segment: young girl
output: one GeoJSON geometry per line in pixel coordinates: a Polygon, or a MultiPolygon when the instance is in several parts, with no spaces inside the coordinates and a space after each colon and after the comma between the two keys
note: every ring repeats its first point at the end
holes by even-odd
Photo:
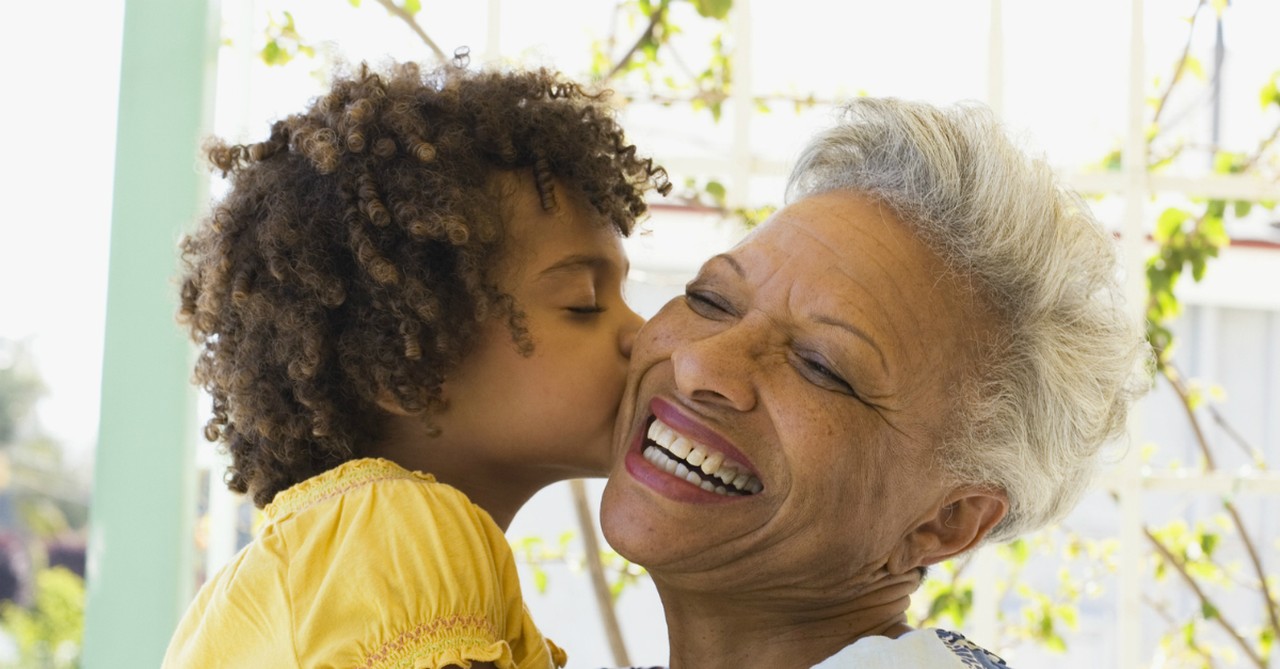
{"type": "Polygon", "coordinates": [[[627,145],[607,106],[550,72],[474,73],[453,65],[427,74],[403,64],[380,76],[363,66],[303,112],[275,123],[268,140],[248,146],[215,144],[208,154],[233,187],[183,246],[182,319],[201,348],[194,376],[214,398],[206,436],[223,444],[233,458],[226,482],[264,508],[267,522],[257,538],[203,587],[176,631],[165,659],[165,667],[563,667],[565,655],[542,637],[527,615],[504,531],[519,508],[539,489],[557,480],[603,474],[633,334],[641,323],[620,295],[627,264],[618,237],[629,233],[648,189],[669,190],[664,174],[627,145]]]}

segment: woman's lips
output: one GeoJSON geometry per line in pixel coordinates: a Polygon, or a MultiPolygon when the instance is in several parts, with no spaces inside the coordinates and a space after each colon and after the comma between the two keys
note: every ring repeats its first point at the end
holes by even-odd
{"type": "Polygon", "coordinates": [[[655,398],[649,403],[653,413],[646,421],[625,461],[627,470],[639,480],[667,495],[692,501],[730,500],[759,493],[765,487],[744,455],[721,437],[685,415],[665,400],[655,398]]]}
{"type": "Polygon", "coordinates": [[[748,495],[760,492],[763,488],[761,481],[744,465],[726,458],[724,453],[677,433],[660,419],[656,417],[650,422],[642,448],[642,456],[649,462],[671,474],[707,491],[722,495],[748,495]]]}

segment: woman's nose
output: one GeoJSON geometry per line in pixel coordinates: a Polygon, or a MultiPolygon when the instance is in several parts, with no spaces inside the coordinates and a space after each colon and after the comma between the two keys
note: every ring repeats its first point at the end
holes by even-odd
{"type": "Polygon", "coordinates": [[[682,343],[671,354],[676,385],[680,392],[691,399],[709,403],[744,412],[753,409],[757,400],[751,367],[755,364],[752,344],[740,324],[707,337],[682,343]]]}
{"type": "Polygon", "coordinates": [[[622,356],[629,359],[631,355],[638,330],[645,322],[644,318],[635,313],[629,306],[624,305],[623,322],[619,330],[619,350],[622,356]]]}

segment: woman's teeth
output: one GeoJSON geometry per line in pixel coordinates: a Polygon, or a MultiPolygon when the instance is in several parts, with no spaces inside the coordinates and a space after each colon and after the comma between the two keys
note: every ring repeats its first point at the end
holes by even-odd
{"type": "Polygon", "coordinates": [[[737,463],[726,462],[723,453],[711,451],[704,446],[679,435],[655,418],[649,428],[643,451],[645,459],[671,474],[707,491],[728,496],[756,494],[764,488],[758,478],[744,471],[737,463]]]}

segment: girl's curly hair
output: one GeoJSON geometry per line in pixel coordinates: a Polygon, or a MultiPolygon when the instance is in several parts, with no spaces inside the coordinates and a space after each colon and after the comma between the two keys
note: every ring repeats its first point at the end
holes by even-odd
{"type": "Polygon", "coordinates": [[[425,73],[413,64],[397,64],[381,75],[364,65],[351,75],[337,77],[329,92],[304,111],[274,123],[269,138],[257,144],[231,145],[215,140],[207,150],[213,166],[231,179],[231,191],[182,243],[181,320],[200,348],[193,378],[212,395],[212,416],[204,430],[209,441],[221,441],[232,457],[226,484],[263,507],[281,490],[353,458],[378,434],[376,401],[388,393],[408,412],[423,413],[439,408],[441,382],[468,353],[482,320],[505,317],[516,341],[529,348],[518,308],[488,278],[502,248],[504,220],[510,211],[494,181],[498,174],[524,168],[533,171],[544,209],[556,208],[555,182],[572,188],[625,236],[646,208],[642,195],[650,188],[669,192],[665,171],[637,155],[601,98],[549,71],[473,72],[456,63],[425,73]]]}

